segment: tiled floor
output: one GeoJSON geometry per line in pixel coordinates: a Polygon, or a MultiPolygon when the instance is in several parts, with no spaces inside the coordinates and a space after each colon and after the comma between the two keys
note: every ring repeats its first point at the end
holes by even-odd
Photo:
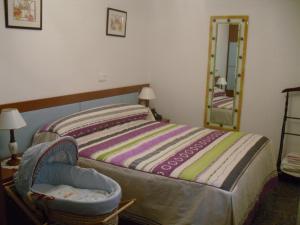
{"type": "MultiPolygon", "coordinates": [[[[252,225],[296,225],[300,225],[300,223],[297,224],[297,218],[298,210],[300,215],[300,209],[297,208],[300,207],[300,184],[296,184],[285,182],[279,182],[278,186],[266,195],[264,199],[258,209],[258,211],[252,225]]],[[[127,221],[121,221],[119,225],[139,225],[134,223],[127,221]]]]}

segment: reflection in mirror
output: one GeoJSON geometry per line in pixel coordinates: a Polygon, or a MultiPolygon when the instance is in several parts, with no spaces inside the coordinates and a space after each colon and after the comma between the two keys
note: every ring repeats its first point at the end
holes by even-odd
{"type": "Polygon", "coordinates": [[[243,79],[246,50],[247,30],[248,17],[244,16],[239,17],[237,16],[227,17],[212,17],[211,22],[209,58],[206,104],[205,115],[205,123],[206,127],[223,128],[221,129],[237,130],[239,129],[239,125],[241,109],[241,103],[243,79]]]}
{"type": "Polygon", "coordinates": [[[233,98],[235,87],[235,83],[237,64],[238,45],[237,43],[239,32],[239,24],[219,23],[217,25],[216,47],[215,68],[215,85],[213,90],[213,94],[211,120],[212,122],[221,124],[232,125],[233,123],[233,104],[234,98],[233,98]]]}

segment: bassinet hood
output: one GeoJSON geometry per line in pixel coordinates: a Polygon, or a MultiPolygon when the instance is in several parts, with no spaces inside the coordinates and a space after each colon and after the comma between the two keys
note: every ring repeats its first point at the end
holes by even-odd
{"type": "Polygon", "coordinates": [[[59,163],[73,165],[77,165],[78,155],[78,147],[75,139],[71,137],[63,137],[63,138],[50,142],[42,143],[34,146],[25,151],[22,157],[21,163],[18,171],[15,178],[15,182],[17,190],[22,196],[26,195],[34,183],[35,179],[38,175],[41,169],[48,164],[53,163],[59,163]]]}

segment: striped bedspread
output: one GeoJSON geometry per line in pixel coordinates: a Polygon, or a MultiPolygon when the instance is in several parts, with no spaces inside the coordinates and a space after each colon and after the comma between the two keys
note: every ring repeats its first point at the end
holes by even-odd
{"type": "Polygon", "coordinates": [[[213,99],[213,108],[217,108],[224,109],[232,110],[233,108],[233,98],[231,97],[229,97],[225,95],[226,96],[214,96],[213,99]]]}
{"type": "Polygon", "coordinates": [[[77,137],[79,148],[79,156],[104,161],[119,166],[133,169],[168,177],[206,184],[228,191],[232,190],[240,177],[258,153],[269,140],[265,137],[255,134],[251,134],[239,132],[228,132],[187,126],[183,125],[169,124],[160,122],[143,120],[137,120],[123,124],[82,136],[77,137]]]}

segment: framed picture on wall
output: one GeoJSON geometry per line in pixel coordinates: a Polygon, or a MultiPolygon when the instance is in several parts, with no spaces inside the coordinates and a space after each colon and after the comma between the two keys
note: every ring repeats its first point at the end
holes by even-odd
{"type": "Polygon", "coordinates": [[[111,8],[107,8],[107,16],[106,31],[106,35],[112,36],[125,37],[126,35],[126,28],[127,16],[127,12],[111,8]]]}
{"type": "Polygon", "coordinates": [[[42,30],[42,0],[4,0],[5,6],[5,15],[6,27],[9,28],[30,29],[42,30]]]}

